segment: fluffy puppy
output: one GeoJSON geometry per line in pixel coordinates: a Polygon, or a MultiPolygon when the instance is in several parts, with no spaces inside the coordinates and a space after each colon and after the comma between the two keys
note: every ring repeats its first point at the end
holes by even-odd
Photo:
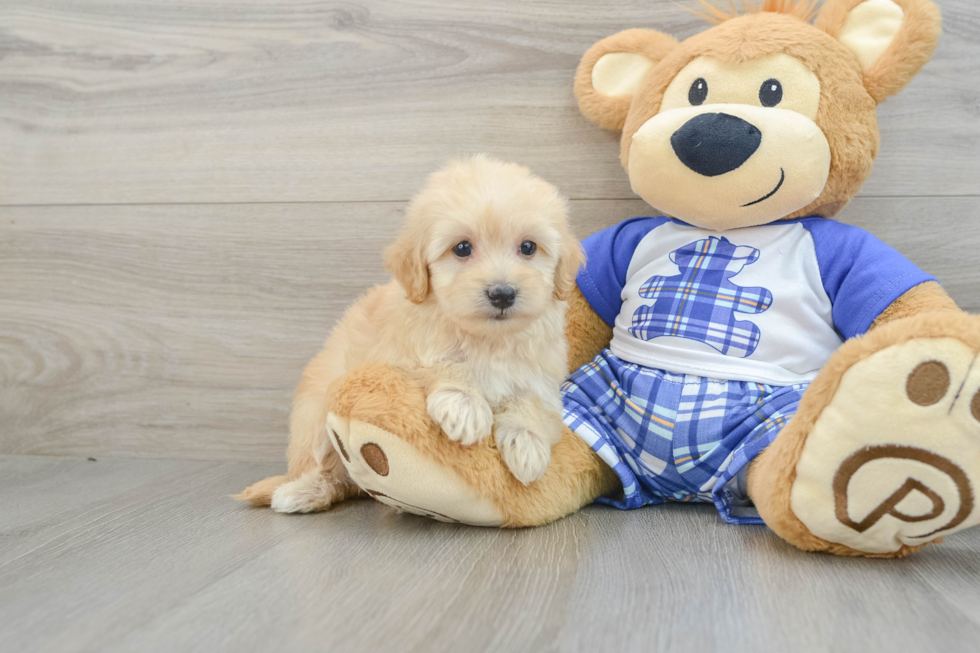
{"type": "Polygon", "coordinates": [[[266,479],[245,490],[239,498],[283,512],[313,512],[360,493],[346,471],[325,430],[332,403],[331,385],[348,371],[370,360],[398,366],[425,388],[429,413],[449,438],[468,446],[493,433],[501,456],[516,478],[526,484],[541,478],[549,464],[552,445],[560,439],[562,428],[559,388],[567,373],[567,348],[564,338],[565,297],[572,289],[584,254],[567,226],[567,203],[554,187],[520,166],[480,156],[453,162],[430,177],[426,186],[407,208],[407,221],[398,240],[385,251],[386,264],[395,280],[371,290],[347,311],[319,354],[309,363],[297,388],[291,417],[288,475],[266,479]]]}

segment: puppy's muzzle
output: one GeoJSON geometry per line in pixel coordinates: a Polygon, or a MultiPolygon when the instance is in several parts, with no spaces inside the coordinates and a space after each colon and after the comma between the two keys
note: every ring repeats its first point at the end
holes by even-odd
{"type": "Polygon", "coordinates": [[[493,307],[502,310],[509,308],[515,303],[517,292],[512,286],[493,286],[487,290],[487,296],[490,303],[493,307]]]}

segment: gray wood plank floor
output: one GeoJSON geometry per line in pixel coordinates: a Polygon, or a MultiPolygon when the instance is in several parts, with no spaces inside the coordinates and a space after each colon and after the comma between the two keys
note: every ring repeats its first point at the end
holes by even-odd
{"type": "Polygon", "coordinates": [[[975,651],[980,635],[980,530],[973,529],[903,561],[852,560],[795,551],[763,528],[726,526],[709,506],[674,505],[629,512],[594,506],[550,526],[522,531],[503,531],[445,524],[400,513],[372,501],[356,501],[316,516],[286,516],[241,505],[224,496],[273,469],[267,464],[0,456],[0,647],[5,651],[405,651],[774,651],[975,651]]]}

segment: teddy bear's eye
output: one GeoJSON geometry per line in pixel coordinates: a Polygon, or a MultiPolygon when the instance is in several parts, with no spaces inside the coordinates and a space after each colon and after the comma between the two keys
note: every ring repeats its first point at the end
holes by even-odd
{"type": "Polygon", "coordinates": [[[692,106],[698,106],[704,103],[707,97],[708,91],[708,84],[704,78],[698,78],[693,83],[689,91],[689,101],[692,106]]]}
{"type": "Polygon", "coordinates": [[[773,107],[777,105],[781,102],[783,94],[783,89],[781,83],[777,80],[772,78],[765,81],[762,85],[759,92],[759,99],[763,106],[768,107],[773,107]]]}

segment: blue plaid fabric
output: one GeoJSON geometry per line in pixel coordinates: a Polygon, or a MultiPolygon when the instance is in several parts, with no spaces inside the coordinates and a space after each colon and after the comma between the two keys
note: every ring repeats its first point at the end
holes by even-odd
{"type": "Polygon", "coordinates": [[[632,336],[645,340],[663,336],[672,336],[691,339],[705,343],[725,355],[747,357],[755,351],[760,339],[760,329],[752,322],[736,320],[735,313],[761,313],[769,308],[773,300],[771,292],[763,287],[740,287],[730,279],[759,258],[760,252],[756,248],[735,246],[725,238],[709,237],[688,244],[672,252],[669,257],[680,269],[680,274],[671,277],[655,276],[646,281],[639,289],[640,296],[655,301],[652,305],[639,307],[632,317],[632,325],[628,329],[632,336]]]}
{"type": "Polygon", "coordinates": [[[779,387],[749,382],[715,380],[688,375],[676,374],[624,362],[605,349],[594,361],[576,370],[563,386],[564,420],[620,476],[624,491],[623,497],[598,499],[623,510],[670,501],[713,502],[723,518],[730,523],[762,524],[761,520],[750,508],[740,471],[772,441],[793,416],[807,384],[779,387]]]}

